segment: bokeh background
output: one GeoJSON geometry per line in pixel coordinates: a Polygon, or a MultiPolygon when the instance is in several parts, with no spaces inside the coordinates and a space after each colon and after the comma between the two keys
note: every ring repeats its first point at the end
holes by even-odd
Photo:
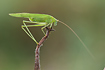
{"type": "MultiPolygon", "coordinates": [[[[0,70],[34,70],[34,53],[36,46],[36,45],[25,33],[21,28],[23,18],[18,18],[12,17],[7,14],[12,13],[19,13],[23,12],[34,13],[41,13],[53,15],[53,16],[69,25],[79,36],[87,46],[87,47],[91,52],[93,54],[94,58],[92,57],[86,49],[81,43],[78,39],[67,27],[60,23],[55,27],[52,27],[57,31],[51,33],[49,37],[44,43],[40,50],[40,57],[41,69],[44,70],[102,70],[105,66],[105,0],[0,0],[0,70]]],[[[38,41],[44,36],[41,30],[40,31],[41,27],[37,27],[33,28],[29,28],[35,37],[38,41]]]]}

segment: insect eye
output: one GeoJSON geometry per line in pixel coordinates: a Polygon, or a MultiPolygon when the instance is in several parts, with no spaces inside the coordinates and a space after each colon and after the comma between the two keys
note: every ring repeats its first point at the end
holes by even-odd
{"type": "Polygon", "coordinates": [[[54,24],[54,26],[57,26],[57,21],[55,21],[54,24]]]}

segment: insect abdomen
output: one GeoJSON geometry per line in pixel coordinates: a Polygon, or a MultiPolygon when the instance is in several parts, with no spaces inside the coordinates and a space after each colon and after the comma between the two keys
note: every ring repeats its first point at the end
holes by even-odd
{"type": "Polygon", "coordinates": [[[21,17],[28,18],[32,21],[40,22],[53,23],[52,18],[54,18],[50,15],[44,14],[37,14],[25,13],[10,13],[12,14],[8,14],[15,17],[21,17]]]}
{"type": "Polygon", "coordinates": [[[16,17],[20,17],[29,18],[42,17],[46,17],[51,15],[41,14],[36,14],[24,13],[10,13],[9,15],[16,17]]]}

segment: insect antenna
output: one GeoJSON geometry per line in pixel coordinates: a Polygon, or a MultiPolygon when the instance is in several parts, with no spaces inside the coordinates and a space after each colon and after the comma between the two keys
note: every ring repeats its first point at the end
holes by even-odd
{"type": "Polygon", "coordinates": [[[61,21],[58,20],[58,22],[62,23],[63,24],[67,27],[73,32],[83,45],[91,56],[94,58],[94,56],[93,55],[84,43],[81,39],[72,28],[65,23],[61,21]]]}

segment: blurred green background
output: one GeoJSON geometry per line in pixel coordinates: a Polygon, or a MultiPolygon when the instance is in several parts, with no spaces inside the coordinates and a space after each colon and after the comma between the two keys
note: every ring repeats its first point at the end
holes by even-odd
{"type": "MultiPolygon", "coordinates": [[[[49,14],[62,21],[69,25],[79,36],[87,46],[88,48],[94,56],[96,58],[92,58],[85,48],[78,39],[67,27],[60,23],[55,27],[52,27],[57,31],[51,33],[48,39],[45,41],[43,46],[41,47],[40,56],[41,69],[44,70],[102,70],[105,66],[105,0],[0,0],[0,70],[34,70],[34,51],[36,47],[36,45],[25,33],[21,28],[23,18],[18,18],[12,17],[7,14],[12,13],[19,13],[23,12],[34,13],[40,13],[49,14]]],[[[35,37],[38,41],[44,36],[41,30],[40,31],[41,27],[36,27],[34,28],[30,28],[30,29],[35,37]]]]}

